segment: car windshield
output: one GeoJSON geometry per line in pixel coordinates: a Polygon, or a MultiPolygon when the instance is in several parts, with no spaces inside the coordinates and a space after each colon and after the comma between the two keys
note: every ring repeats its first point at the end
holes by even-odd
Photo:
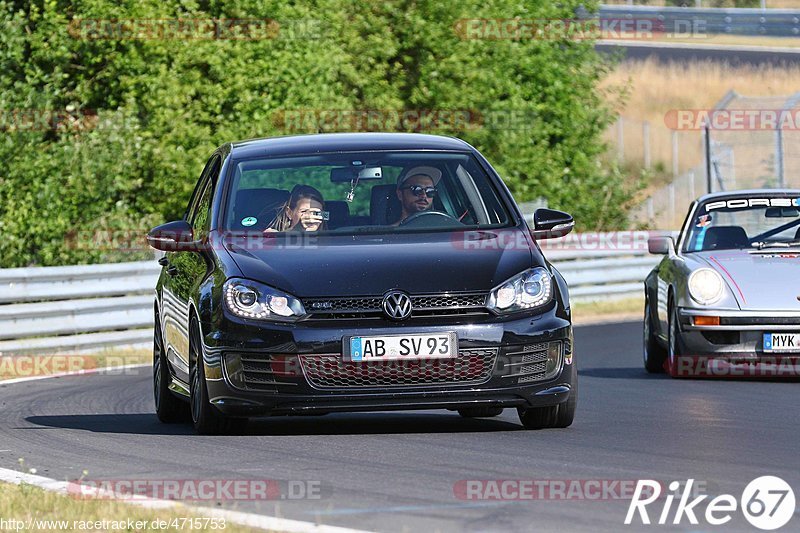
{"type": "Polygon", "coordinates": [[[471,154],[444,152],[372,152],[322,154],[293,157],[234,160],[228,205],[225,211],[224,230],[259,232],[269,235],[293,232],[318,232],[346,234],[432,230],[438,231],[501,227],[509,224],[510,216],[488,176],[471,154]]]}
{"type": "Polygon", "coordinates": [[[690,222],[684,251],[691,252],[713,250],[782,248],[799,246],[800,240],[800,198],[785,197],[753,196],[709,201],[699,206],[690,222]]]}

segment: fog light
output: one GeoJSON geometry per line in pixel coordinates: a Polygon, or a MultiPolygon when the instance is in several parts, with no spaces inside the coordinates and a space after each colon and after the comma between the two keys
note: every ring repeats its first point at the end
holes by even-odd
{"type": "Polygon", "coordinates": [[[550,342],[548,346],[546,372],[545,380],[553,377],[557,374],[561,366],[562,352],[561,348],[563,343],[557,342],[550,342]]]}
{"type": "Polygon", "coordinates": [[[225,372],[227,375],[228,380],[232,386],[242,389],[246,388],[245,387],[244,371],[240,355],[235,353],[227,353],[224,358],[225,364],[225,372]]]}
{"type": "Polygon", "coordinates": [[[693,316],[693,324],[696,326],[716,326],[720,325],[720,317],[716,316],[693,316]]]}

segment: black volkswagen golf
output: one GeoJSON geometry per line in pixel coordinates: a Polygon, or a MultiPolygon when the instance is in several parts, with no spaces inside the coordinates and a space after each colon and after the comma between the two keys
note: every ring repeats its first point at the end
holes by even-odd
{"type": "Polygon", "coordinates": [[[505,408],[516,408],[525,428],[567,427],[572,423],[578,397],[568,290],[560,273],[544,259],[535,239],[563,236],[574,226],[569,214],[540,208],[530,229],[503,182],[484,157],[469,144],[454,138],[415,134],[324,134],[264,139],[224,144],[210,157],[198,181],[183,219],[156,227],[147,234],[150,245],[167,253],[158,261],[164,266],[156,288],[153,370],[156,411],[160,421],[175,422],[184,419],[187,408],[198,433],[231,432],[249,418],[276,415],[320,415],[335,412],[429,409],[451,409],[466,417],[495,417],[505,408]]]}

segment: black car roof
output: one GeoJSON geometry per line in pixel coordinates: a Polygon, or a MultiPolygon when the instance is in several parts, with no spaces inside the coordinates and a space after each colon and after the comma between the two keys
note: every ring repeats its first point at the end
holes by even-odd
{"type": "Polygon", "coordinates": [[[332,133],[322,134],[299,135],[238,141],[230,144],[232,155],[237,158],[246,158],[262,156],[286,156],[319,153],[378,150],[419,150],[458,151],[473,150],[470,145],[458,138],[424,134],[396,133],[332,133]]]}

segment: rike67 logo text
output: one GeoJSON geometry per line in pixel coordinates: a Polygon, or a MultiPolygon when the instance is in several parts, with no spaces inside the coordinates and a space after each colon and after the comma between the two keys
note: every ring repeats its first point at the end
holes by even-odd
{"type": "Polygon", "coordinates": [[[787,524],[794,514],[796,502],[794,493],[790,485],[781,478],[773,476],[762,476],[751,481],[743,491],[740,500],[729,494],[718,495],[710,499],[708,495],[694,495],[692,492],[695,480],[689,478],[684,485],[677,481],[670,482],[662,507],[662,484],[654,480],[639,480],[626,516],[624,523],[628,525],[639,523],[649,525],[653,523],[679,525],[685,520],[694,526],[699,524],[698,516],[705,519],[706,524],[717,526],[728,524],[739,510],[751,525],[762,530],[775,530],[787,524]],[[652,517],[649,513],[656,512],[652,517]]]}

